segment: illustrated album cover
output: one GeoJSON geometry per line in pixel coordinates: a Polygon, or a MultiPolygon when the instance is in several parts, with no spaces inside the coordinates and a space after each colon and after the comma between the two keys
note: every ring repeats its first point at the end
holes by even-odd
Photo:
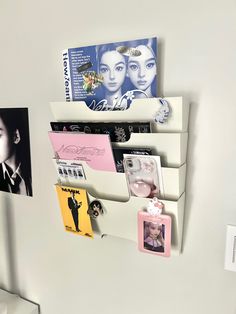
{"type": "Polygon", "coordinates": [[[86,190],[84,189],[65,186],[61,186],[57,184],[56,187],[57,193],[64,225],[65,226],[65,230],[71,232],[92,238],[93,234],[90,217],[87,212],[88,208],[88,203],[86,190]]]}
{"type": "Polygon", "coordinates": [[[63,51],[62,55],[64,75],[65,93],[67,101],[84,101],[91,110],[123,110],[128,109],[134,98],[148,98],[157,97],[157,61],[158,55],[157,42],[157,38],[153,38],[149,38],[119,42],[89,46],[77,48],[70,48],[63,51]]]}

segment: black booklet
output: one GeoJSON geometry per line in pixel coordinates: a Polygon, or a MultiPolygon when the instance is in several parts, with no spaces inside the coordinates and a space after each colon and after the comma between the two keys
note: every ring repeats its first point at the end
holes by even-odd
{"type": "Polygon", "coordinates": [[[109,134],[111,142],[125,142],[129,140],[131,133],[151,133],[151,126],[150,122],[103,122],[105,123],[97,122],[92,122],[94,123],[88,122],[51,122],[51,127],[53,131],[62,131],[87,133],[96,134],[109,134]]]}

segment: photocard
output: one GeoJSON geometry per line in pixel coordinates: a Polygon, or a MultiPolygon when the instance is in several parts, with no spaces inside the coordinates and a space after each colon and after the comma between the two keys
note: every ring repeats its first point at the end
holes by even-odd
{"type": "Polygon", "coordinates": [[[143,252],[168,257],[170,256],[171,242],[171,217],[167,215],[161,215],[155,216],[141,210],[138,214],[138,242],[139,250],[143,252]]]}

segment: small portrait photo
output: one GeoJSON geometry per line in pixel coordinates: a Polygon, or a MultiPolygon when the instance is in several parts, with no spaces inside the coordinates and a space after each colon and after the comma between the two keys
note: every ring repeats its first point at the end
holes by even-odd
{"type": "Polygon", "coordinates": [[[169,257],[171,248],[171,217],[168,215],[152,215],[147,212],[143,211],[138,211],[138,246],[140,251],[147,253],[169,257]]]}
{"type": "Polygon", "coordinates": [[[144,235],[143,239],[144,243],[144,248],[151,251],[164,253],[165,243],[165,225],[161,224],[157,222],[144,221],[143,225],[144,231],[144,235]]]}
{"type": "Polygon", "coordinates": [[[0,108],[0,190],[2,191],[29,196],[32,196],[32,182],[31,169],[30,146],[28,112],[28,108],[0,108]]]}

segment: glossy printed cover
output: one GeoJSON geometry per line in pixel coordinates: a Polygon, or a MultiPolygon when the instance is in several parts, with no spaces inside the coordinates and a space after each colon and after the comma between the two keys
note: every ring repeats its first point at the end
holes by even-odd
{"type": "Polygon", "coordinates": [[[112,149],[110,141],[109,135],[103,134],[84,134],[73,132],[49,132],[49,136],[55,153],[55,157],[59,159],[74,160],[81,160],[86,161],[88,165],[92,168],[96,170],[109,171],[116,172],[116,169],[112,149]]]}
{"type": "Polygon", "coordinates": [[[66,101],[85,101],[88,107],[93,110],[125,110],[130,106],[134,98],[148,98],[157,97],[157,38],[147,38],[143,39],[104,44],[75,48],[67,49],[63,51],[63,64],[66,101]]]}
{"type": "Polygon", "coordinates": [[[88,206],[87,194],[85,189],[56,185],[57,193],[64,225],[66,231],[73,232],[77,234],[93,238],[93,232],[91,224],[90,216],[87,214],[88,206]]]}

